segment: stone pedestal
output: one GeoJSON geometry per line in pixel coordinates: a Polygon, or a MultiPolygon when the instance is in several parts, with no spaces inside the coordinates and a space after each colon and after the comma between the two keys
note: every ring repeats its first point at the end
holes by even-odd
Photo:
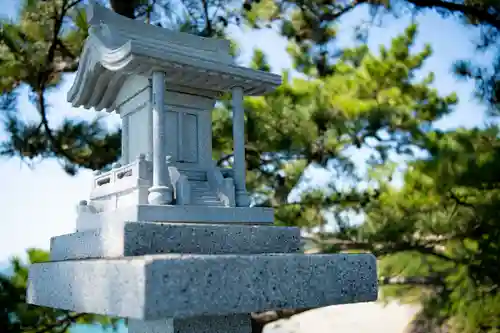
{"type": "Polygon", "coordinates": [[[31,304],[81,312],[131,318],[131,333],[176,332],[250,332],[249,313],[273,309],[321,307],[336,304],[373,301],[377,298],[376,258],[369,254],[306,255],[300,253],[300,238],[298,228],[257,225],[213,225],[174,223],[134,222],[118,222],[103,228],[54,237],[51,241],[51,262],[35,264],[30,267],[27,301],[31,304]]]}

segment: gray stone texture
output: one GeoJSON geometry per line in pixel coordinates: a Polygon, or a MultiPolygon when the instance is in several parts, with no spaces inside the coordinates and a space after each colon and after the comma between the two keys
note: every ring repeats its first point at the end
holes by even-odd
{"type": "Polygon", "coordinates": [[[367,254],[308,255],[298,254],[221,255],[158,255],[117,259],[50,262],[31,265],[28,289],[28,303],[74,311],[147,320],[240,313],[287,308],[306,308],[349,303],[373,301],[377,299],[377,286],[376,263],[374,256],[367,254]]]}
{"type": "Polygon", "coordinates": [[[300,229],[292,227],[237,225],[222,225],[171,223],[137,222],[129,222],[121,224],[111,224],[104,228],[84,231],[51,238],[51,260],[56,261],[73,259],[96,258],[114,258],[164,253],[197,254],[248,254],[271,253],[292,253],[300,251],[300,229]]]}
{"type": "Polygon", "coordinates": [[[238,315],[216,316],[210,316],[194,317],[187,319],[163,319],[146,321],[131,319],[128,324],[128,332],[131,333],[251,333],[251,319],[250,314],[236,314],[238,315]]]}
{"type": "MultiPolygon", "coordinates": [[[[145,221],[171,223],[196,223],[221,224],[273,225],[274,220],[274,209],[265,207],[228,207],[206,206],[170,206],[148,205],[133,205],[128,207],[118,208],[113,211],[109,211],[98,214],[100,221],[100,226],[128,221],[145,221]]],[[[92,223],[86,228],[86,223],[82,222],[78,229],[94,229],[95,225],[92,223]]]]}

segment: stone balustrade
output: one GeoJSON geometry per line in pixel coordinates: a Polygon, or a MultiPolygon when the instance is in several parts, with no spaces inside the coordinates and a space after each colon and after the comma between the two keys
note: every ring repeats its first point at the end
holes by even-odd
{"type": "MultiPolygon", "coordinates": [[[[131,163],[124,165],[116,162],[108,172],[96,171],[94,175],[93,184],[89,202],[84,205],[80,204],[79,213],[85,215],[100,213],[113,210],[117,208],[132,204],[148,205],[148,189],[152,183],[152,166],[151,162],[145,159],[145,155],[141,154],[136,160],[131,163]]],[[[215,165],[215,161],[213,166],[201,171],[206,172],[209,186],[216,193],[219,200],[223,203],[225,207],[235,207],[235,188],[232,169],[221,169],[215,165]]],[[[191,205],[191,193],[190,184],[187,176],[183,172],[180,167],[167,161],[167,168],[169,175],[170,184],[174,191],[174,205],[191,205]]]]}
{"type": "Polygon", "coordinates": [[[148,189],[151,185],[151,175],[152,169],[149,161],[146,160],[144,155],[142,154],[133,162],[123,166],[119,163],[115,163],[110,171],[104,172],[96,171],[91,192],[89,205],[94,206],[97,212],[102,212],[111,210],[131,204],[147,204],[148,189]]]}

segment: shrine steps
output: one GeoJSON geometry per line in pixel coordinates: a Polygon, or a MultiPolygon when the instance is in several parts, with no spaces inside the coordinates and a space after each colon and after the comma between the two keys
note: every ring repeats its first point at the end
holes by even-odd
{"type": "Polygon", "coordinates": [[[214,191],[210,187],[207,181],[190,181],[191,193],[191,202],[193,205],[212,206],[223,206],[223,203],[219,199],[214,191]]]}
{"type": "Polygon", "coordinates": [[[189,181],[201,181],[199,182],[207,181],[207,176],[206,171],[200,170],[186,170],[181,169],[180,172],[187,177],[189,181]]]}

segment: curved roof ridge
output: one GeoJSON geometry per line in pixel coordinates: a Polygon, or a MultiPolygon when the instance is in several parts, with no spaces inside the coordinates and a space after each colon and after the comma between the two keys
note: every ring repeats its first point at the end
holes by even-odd
{"type": "MultiPolygon", "coordinates": [[[[261,95],[271,91],[281,84],[281,76],[240,66],[234,63],[233,58],[221,48],[214,51],[213,47],[220,44],[220,40],[213,40],[186,34],[179,34],[123,17],[95,3],[91,3],[89,11],[89,35],[85,43],[74,82],[67,95],[67,99],[73,106],[112,111],[116,97],[126,77],[131,75],[148,76],[154,71],[164,71],[170,87],[185,87],[204,90],[215,96],[230,90],[233,86],[241,86],[247,95],[261,95]],[[150,26],[154,28],[154,35],[149,30],[150,26]],[[200,50],[199,45],[208,46],[200,50]],[[200,42],[193,46],[193,41],[200,42]]],[[[228,46],[230,42],[222,41],[228,46]]]]}
{"type": "Polygon", "coordinates": [[[201,37],[187,33],[174,31],[169,29],[163,28],[148,24],[122,16],[99,4],[94,0],[90,0],[87,9],[87,21],[89,25],[94,26],[102,23],[106,23],[121,30],[125,33],[135,34],[139,31],[144,31],[145,36],[152,36],[156,37],[157,41],[166,40],[172,43],[176,43],[183,44],[190,47],[215,52],[224,52],[229,53],[230,49],[230,45],[229,41],[222,39],[201,37]]]}

